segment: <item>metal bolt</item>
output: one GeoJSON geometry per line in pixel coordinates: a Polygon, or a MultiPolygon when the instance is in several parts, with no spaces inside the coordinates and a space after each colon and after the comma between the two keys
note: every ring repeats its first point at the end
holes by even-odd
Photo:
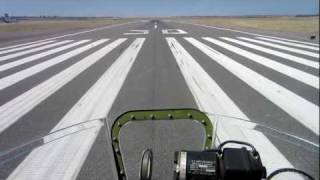
{"type": "Polygon", "coordinates": [[[170,119],[174,119],[173,118],[172,114],[168,114],[168,116],[170,119]]]}
{"type": "Polygon", "coordinates": [[[188,116],[191,120],[193,116],[192,115],[192,114],[188,113],[188,116]]]}
{"type": "Polygon", "coordinates": [[[130,119],[131,117],[131,120],[135,120],[136,119],[134,115],[131,115],[130,119]]]}
{"type": "Polygon", "coordinates": [[[152,113],[150,116],[151,119],[155,119],[155,117],[152,113]]]}

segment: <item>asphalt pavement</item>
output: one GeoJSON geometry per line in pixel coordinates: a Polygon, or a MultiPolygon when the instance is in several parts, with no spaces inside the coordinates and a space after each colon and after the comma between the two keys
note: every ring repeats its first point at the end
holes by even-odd
{"type": "MultiPolygon", "coordinates": [[[[249,127],[260,131],[253,132],[242,129],[241,124],[228,128],[227,124],[219,127],[217,134],[221,141],[231,139],[247,140],[257,147],[269,172],[282,167],[294,167],[302,169],[319,179],[319,44],[304,41],[235,30],[181,23],[171,20],[143,20],[119,25],[113,25],[86,31],[55,35],[0,44],[0,152],[14,148],[39,137],[67,126],[88,120],[107,117],[107,128],[96,126],[76,135],[52,143],[47,139],[43,139],[45,145],[25,153],[18,157],[12,157],[12,161],[0,164],[0,179],[118,179],[112,154],[111,143],[108,137],[109,129],[116,117],[127,111],[141,109],[158,109],[193,108],[212,113],[245,119],[263,125],[249,127]],[[267,130],[261,130],[262,126],[267,126],[288,133],[285,138],[281,135],[270,136],[267,130]],[[305,140],[289,144],[288,137],[302,137],[305,140]]],[[[183,148],[200,151],[204,132],[197,124],[187,123],[145,123],[138,125],[126,126],[121,135],[123,151],[126,155],[124,161],[128,179],[138,179],[139,158],[144,148],[153,148],[157,154],[154,179],[171,179],[173,166],[170,162],[174,151],[183,148]]],[[[214,115],[209,116],[214,119],[214,115]]]]}

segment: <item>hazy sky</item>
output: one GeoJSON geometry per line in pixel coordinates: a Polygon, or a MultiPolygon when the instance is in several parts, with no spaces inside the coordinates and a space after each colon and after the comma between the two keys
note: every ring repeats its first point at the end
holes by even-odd
{"type": "Polygon", "coordinates": [[[319,0],[0,0],[0,15],[6,12],[12,15],[49,15],[72,16],[168,16],[191,15],[283,15],[306,14],[319,14],[319,0]]]}

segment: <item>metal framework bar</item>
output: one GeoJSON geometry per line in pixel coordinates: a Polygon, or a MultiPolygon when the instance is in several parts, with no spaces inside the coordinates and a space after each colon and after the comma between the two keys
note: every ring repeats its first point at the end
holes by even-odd
{"type": "Polygon", "coordinates": [[[204,128],[206,137],[205,135],[204,145],[203,149],[211,149],[214,143],[214,139],[215,129],[211,121],[206,114],[198,110],[194,109],[166,109],[164,110],[139,110],[126,112],[118,117],[114,122],[111,129],[112,148],[117,169],[118,175],[118,180],[125,180],[126,176],[121,152],[120,147],[119,136],[121,128],[131,121],[132,122],[147,121],[166,120],[170,121],[175,120],[189,120],[196,121],[202,124],[204,128]]]}

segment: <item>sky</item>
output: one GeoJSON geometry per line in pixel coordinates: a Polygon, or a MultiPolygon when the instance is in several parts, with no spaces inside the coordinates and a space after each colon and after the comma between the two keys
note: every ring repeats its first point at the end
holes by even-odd
{"type": "Polygon", "coordinates": [[[0,17],[5,13],[17,16],[38,16],[42,15],[53,16],[120,16],[122,17],[131,16],[188,16],[215,15],[219,16],[240,15],[285,15],[308,14],[319,14],[319,0],[0,0],[0,17]]]}

